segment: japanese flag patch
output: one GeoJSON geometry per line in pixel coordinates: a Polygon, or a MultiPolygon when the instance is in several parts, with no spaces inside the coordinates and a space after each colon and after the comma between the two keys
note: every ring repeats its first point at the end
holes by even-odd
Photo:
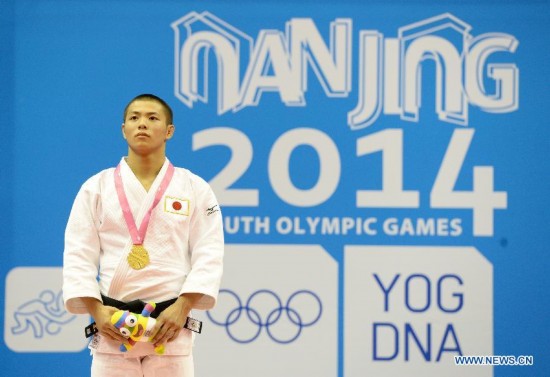
{"type": "Polygon", "coordinates": [[[167,196],[166,195],[164,202],[164,208],[165,212],[177,214],[187,216],[189,215],[189,199],[183,199],[167,196]]]}

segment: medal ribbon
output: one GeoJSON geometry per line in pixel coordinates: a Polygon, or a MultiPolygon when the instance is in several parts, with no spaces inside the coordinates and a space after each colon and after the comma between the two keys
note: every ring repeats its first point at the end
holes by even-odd
{"type": "Polygon", "coordinates": [[[173,176],[175,169],[173,165],[169,163],[166,173],[157,190],[153,203],[145,215],[138,230],[125,193],[122,181],[120,169],[120,164],[116,167],[114,176],[115,180],[115,185],[120,205],[129,231],[134,245],[142,245],[144,241],[145,236],[153,209],[156,207],[167,188],[173,176]]]}

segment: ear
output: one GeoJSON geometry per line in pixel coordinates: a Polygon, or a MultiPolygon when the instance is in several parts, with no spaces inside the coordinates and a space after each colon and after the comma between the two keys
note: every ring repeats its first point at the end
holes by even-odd
{"type": "Polygon", "coordinates": [[[141,313],[142,316],[145,317],[150,317],[151,313],[155,310],[156,305],[154,302],[150,302],[145,305],[141,313]]]}
{"type": "Polygon", "coordinates": [[[175,130],[175,126],[172,124],[171,124],[167,126],[166,135],[165,141],[171,139],[173,137],[175,130]]]}
{"type": "Polygon", "coordinates": [[[125,133],[125,124],[123,123],[121,127],[121,129],[122,135],[125,140],[127,139],[125,133]]]}

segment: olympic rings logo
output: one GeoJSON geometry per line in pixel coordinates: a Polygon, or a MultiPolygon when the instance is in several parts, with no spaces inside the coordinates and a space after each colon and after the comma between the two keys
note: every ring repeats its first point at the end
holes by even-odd
{"type": "Polygon", "coordinates": [[[259,290],[251,294],[244,305],[239,297],[235,292],[228,289],[222,289],[219,294],[221,298],[215,311],[207,311],[208,318],[216,325],[225,327],[227,335],[234,341],[242,344],[251,343],[259,337],[263,329],[272,340],[281,344],[288,344],[294,342],[301,334],[303,329],[311,326],[318,322],[322,314],[322,303],[318,295],[308,290],[299,290],[292,294],[284,304],[280,297],[273,291],[265,289],[259,290]],[[225,308],[229,305],[229,309],[225,308]]]}

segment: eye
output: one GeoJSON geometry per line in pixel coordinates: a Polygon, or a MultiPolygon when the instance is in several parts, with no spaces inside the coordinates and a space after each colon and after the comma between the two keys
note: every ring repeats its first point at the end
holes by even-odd
{"type": "Polygon", "coordinates": [[[131,334],[129,330],[128,329],[123,327],[119,330],[122,335],[127,338],[130,337],[131,334]]]}
{"type": "Polygon", "coordinates": [[[155,121],[159,120],[159,118],[155,116],[150,116],[150,118],[148,119],[155,121]]]}
{"type": "Polygon", "coordinates": [[[130,116],[129,119],[130,120],[134,121],[138,119],[136,115],[132,115],[134,116],[130,116]]]}
{"type": "Polygon", "coordinates": [[[130,327],[134,327],[137,322],[137,320],[136,316],[132,315],[128,315],[126,319],[125,320],[125,324],[130,327]]]}

